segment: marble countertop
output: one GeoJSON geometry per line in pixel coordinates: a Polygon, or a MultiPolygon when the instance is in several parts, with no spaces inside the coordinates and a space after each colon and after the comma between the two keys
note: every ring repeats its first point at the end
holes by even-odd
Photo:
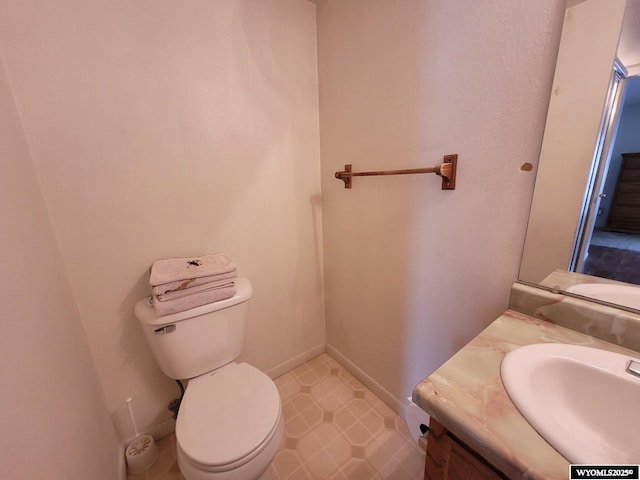
{"type": "Polygon", "coordinates": [[[554,324],[513,311],[507,311],[427,378],[417,385],[413,393],[413,401],[464,442],[510,478],[515,479],[568,479],[569,462],[541,437],[520,414],[509,398],[502,384],[499,371],[502,359],[507,352],[521,346],[536,343],[567,343],[594,347],[635,356],[639,354],[624,348],[554,324]]]}
{"type": "Polygon", "coordinates": [[[589,284],[593,283],[604,284],[609,284],[625,286],[634,285],[614,280],[582,274],[574,272],[570,272],[562,269],[557,269],[540,282],[540,285],[561,291],[567,290],[567,288],[580,284],[589,284]]]}

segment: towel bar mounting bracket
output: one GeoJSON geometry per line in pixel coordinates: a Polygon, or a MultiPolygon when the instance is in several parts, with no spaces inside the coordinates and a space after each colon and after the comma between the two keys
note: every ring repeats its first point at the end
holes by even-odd
{"type": "Polygon", "coordinates": [[[434,173],[442,178],[442,190],[451,190],[455,189],[457,166],[457,154],[445,155],[442,164],[432,168],[424,168],[380,171],[352,172],[352,164],[345,164],[345,171],[340,171],[335,173],[336,178],[343,181],[347,189],[352,189],[352,178],[355,176],[371,176],[394,175],[405,174],[434,173]]]}

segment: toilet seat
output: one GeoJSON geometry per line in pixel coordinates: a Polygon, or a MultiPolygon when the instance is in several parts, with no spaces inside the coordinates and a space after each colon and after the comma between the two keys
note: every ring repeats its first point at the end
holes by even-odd
{"type": "Polygon", "coordinates": [[[281,421],[281,404],[278,391],[273,381],[265,374],[254,367],[245,363],[230,363],[214,371],[190,380],[182,401],[176,425],[176,438],[178,446],[188,461],[195,467],[203,471],[218,472],[234,469],[248,462],[262,451],[274,436],[281,421]]]}

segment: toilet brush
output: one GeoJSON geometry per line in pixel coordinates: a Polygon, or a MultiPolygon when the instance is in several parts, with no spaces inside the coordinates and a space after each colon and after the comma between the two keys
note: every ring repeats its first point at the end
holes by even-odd
{"type": "Polygon", "coordinates": [[[131,422],[133,426],[135,434],[134,440],[130,443],[125,452],[127,467],[127,471],[131,474],[138,474],[143,472],[150,468],[157,459],[159,455],[159,451],[157,446],[154,441],[153,437],[149,435],[140,435],[137,428],[133,411],[132,399],[130,396],[126,401],[131,422]]]}

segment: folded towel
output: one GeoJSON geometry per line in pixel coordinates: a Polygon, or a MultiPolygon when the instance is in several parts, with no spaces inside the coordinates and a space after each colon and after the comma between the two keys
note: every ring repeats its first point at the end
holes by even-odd
{"type": "Polygon", "coordinates": [[[162,302],[158,301],[157,297],[154,297],[153,306],[157,314],[161,316],[172,314],[187,310],[199,306],[233,297],[236,293],[236,287],[228,287],[224,288],[214,289],[169,301],[162,302]]]}
{"type": "Polygon", "coordinates": [[[161,302],[169,301],[191,295],[211,290],[231,287],[235,287],[235,282],[229,279],[216,282],[211,282],[196,286],[180,290],[171,291],[164,294],[157,295],[157,299],[161,302]]]}
{"type": "Polygon", "coordinates": [[[236,270],[228,273],[217,275],[206,276],[198,278],[192,278],[184,280],[180,280],[159,285],[152,287],[152,293],[160,297],[160,296],[170,292],[192,288],[203,284],[219,282],[237,277],[237,273],[236,270]]]}
{"type": "Polygon", "coordinates": [[[164,259],[155,261],[151,268],[150,281],[151,286],[155,286],[177,281],[229,273],[235,271],[235,265],[231,260],[227,254],[220,253],[197,257],[177,258],[164,259]]]}

